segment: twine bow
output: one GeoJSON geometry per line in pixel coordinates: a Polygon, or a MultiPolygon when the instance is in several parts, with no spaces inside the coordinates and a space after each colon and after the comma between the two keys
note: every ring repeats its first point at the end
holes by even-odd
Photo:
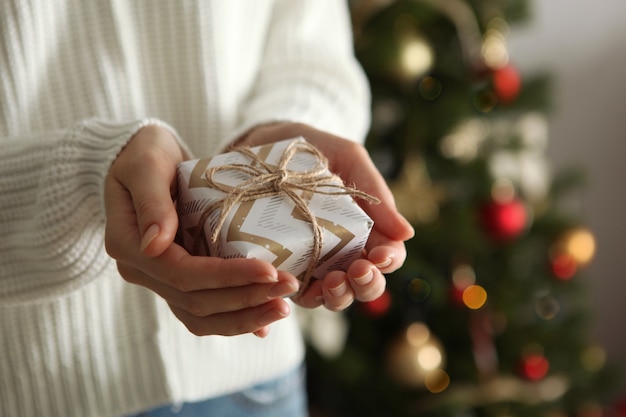
{"type": "MultiPolygon", "coordinates": [[[[210,168],[205,171],[206,182],[209,187],[227,193],[224,198],[214,202],[205,208],[200,218],[198,230],[202,230],[206,221],[216,209],[221,209],[216,225],[210,239],[215,244],[227,218],[232,209],[241,203],[267,197],[283,195],[289,198],[301,212],[306,220],[311,225],[313,233],[313,244],[311,258],[303,278],[300,294],[308,287],[313,272],[319,262],[323,246],[323,232],[302,193],[309,192],[326,195],[349,195],[376,204],[380,203],[379,199],[355,188],[345,186],[339,177],[328,172],[328,160],[317,148],[305,141],[293,141],[287,146],[277,166],[269,165],[247,147],[237,147],[233,149],[251,159],[251,164],[229,164],[210,168]],[[296,171],[288,169],[289,163],[298,152],[311,153],[315,158],[316,164],[312,169],[305,171],[296,171]],[[241,173],[246,179],[234,187],[216,181],[215,176],[217,172],[234,171],[241,173]]],[[[196,239],[200,238],[198,232],[196,239]]]]}

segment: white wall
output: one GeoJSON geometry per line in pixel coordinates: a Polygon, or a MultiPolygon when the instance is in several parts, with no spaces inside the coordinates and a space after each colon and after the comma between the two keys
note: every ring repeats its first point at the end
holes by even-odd
{"type": "Polygon", "coordinates": [[[580,194],[578,208],[597,238],[598,248],[594,263],[585,271],[590,285],[590,298],[594,311],[594,334],[606,348],[610,359],[626,371],[626,2],[617,0],[532,0],[533,16],[524,26],[514,26],[509,40],[511,59],[524,74],[539,69],[547,69],[552,74],[554,85],[554,112],[550,120],[551,138],[549,156],[554,168],[572,163],[580,163],[586,171],[587,185],[580,194]]]}

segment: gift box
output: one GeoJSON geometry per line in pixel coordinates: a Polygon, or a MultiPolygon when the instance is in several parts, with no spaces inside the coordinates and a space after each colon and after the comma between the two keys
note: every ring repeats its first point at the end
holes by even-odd
{"type": "Polygon", "coordinates": [[[328,170],[326,161],[316,148],[301,137],[258,147],[236,149],[210,158],[186,161],[178,166],[179,194],[177,200],[180,237],[185,248],[192,254],[231,258],[256,258],[268,261],[278,269],[289,272],[305,283],[312,278],[322,279],[331,270],[345,270],[355,260],[361,257],[373,223],[353,198],[362,198],[374,203],[376,199],[353,188],[345,187],[342,181],[328,170]]]}

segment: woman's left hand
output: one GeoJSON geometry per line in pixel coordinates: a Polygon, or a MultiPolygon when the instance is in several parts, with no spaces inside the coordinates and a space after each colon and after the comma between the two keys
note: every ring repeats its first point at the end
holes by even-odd
{"type": "Polygon", "coordinates": [[[316,129],[307,125],[296,123],[281,123],[260,126],[250,132],[236,143],[240,146],[256,146],[301,136],[320,150],[328,159],[330,171],[340,176],[345,183],[380,199],[381,203],[376,205],[360,202],[362,207],[374,222],[366,247],[366,253],[364,257],[353,262],[346,271],[331,271],[323,280],[315,280],[305,292],[293,300],[302,307],[313,308],[323,305],[330,310],[337,311],[345,309],[355,301],[371,301],[382,295],[386,285],[386,280],[383,274],[393,272],[402,265],[406,257],[405,241],[411,238],[415,232],[409,222],[397,211],[392,193],[364,147],[357,143],[316,129]]]}

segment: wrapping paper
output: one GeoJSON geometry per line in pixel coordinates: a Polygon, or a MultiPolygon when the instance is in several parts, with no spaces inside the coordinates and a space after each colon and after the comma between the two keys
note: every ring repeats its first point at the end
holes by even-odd
{"type": "MultiPolygon", "coordinates": [[[[310,265],[315,241],[312,225],[293,199],[282,193],[233,204],[220,228],[219,219],[223,209],[222,203],[229,197],[229,193],[212,187],[207,180],[207,173],[211,168],[236,165],[253,167],[260,164],[244,154],[235,151],[220,154],[210,158],[185,161],[178,166],[179,193],[177,201],[180,237],[185,248],[192,254],[230,258],[256,258],[268,261],[278,269],[286,271],[303,280],[310,265]],[[211,238],[218,227],[215,243],[211,238]]],[[[350,195],[324,195],[324,191],[334,191],[322,186],[318,191],[299,191],[298,195],[305,201],[321,230],[321,252],[312,272],[312,278],[322,279],[330,270],[346,270],[354,260],[360,258],[372,227],[373,222],[350,195]]],[[[276,168],[289,144],[305,142],[303,137],[248,149],[271,168],[276,168]]],[[[313,169],[320,163],[313,154],[306,152],[296,152],[286,166],[286,171],[302,173],[313,169]]],[[[226,187],[235,187],[250,179],[250,175],[234,169],[224,169],[211,175],[212,181],[226,187]]],[[[337,185],[344,186],[337,178],[337,185]]]]}

